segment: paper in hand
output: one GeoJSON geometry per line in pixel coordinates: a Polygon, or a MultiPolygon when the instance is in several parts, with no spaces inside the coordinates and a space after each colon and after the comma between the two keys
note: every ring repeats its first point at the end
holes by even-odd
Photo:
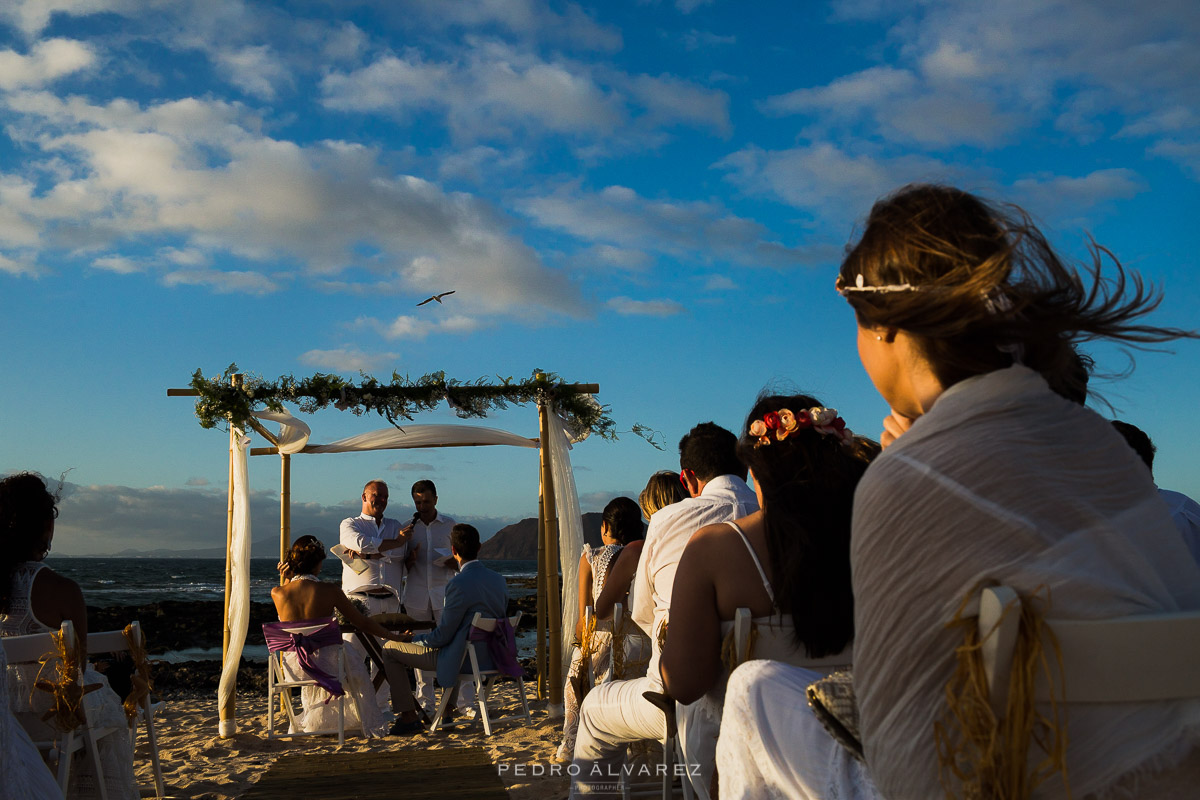
{"type": "Polygon", "coordinates": [[[340,544],[330,547],[330,552],[345,564],[351,568],[357,574],[362,574],[369,566],[367,561],[351,555],[349,550],[340,544]]]}

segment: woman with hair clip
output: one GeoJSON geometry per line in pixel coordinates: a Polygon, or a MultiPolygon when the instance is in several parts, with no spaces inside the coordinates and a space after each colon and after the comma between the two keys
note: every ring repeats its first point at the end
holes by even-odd
{"type": "MultiPolygon", "coordinates": [[[[125,727],[128,723],[120,698],[110,687],[106,678],[86,661],[87,611],[79,585],[44,564],[51,548],[58,511],[58,493],[52,493],[41,476],[28,472],[9,475],[0,481],[0,636],[17,636],[55,631],[67,620],[73,622],[84,666],[83,685],[99,687],[83,695],[83,705],[89,724],[95,727],[125,727]]],[[[97,741],[105,795],[110,798],[138,798],[139,794],[134,775],[132,745],[128,736],[112,735],[97,741]]],[[[39,678],[39,664],[8,666],[8,695],[5,699],[13,711],[47,712],[53,702],[51,693],[35,688],[39,678]]],[[[69,797],[94,798],[102,795],[91,761],[79,754],[80,764],[70,772],[69,797]]],[[[5,796],[6,784],[0,783],[0,796],[5,796]]]]}
{"type": "Polygon", "coordinates": [[[601,546],[595,547],[585,544],[579,563],[579,610],[576,637],[578,645],[574,648],[564,690],[564,723],[562,740],[554,758],[557,763],[571,762],[579,721],[579,709],[587,689],[591,684],[603,682],[612,668],[612,645],[611,622],[607,630],[594,631],[589,643],[593,647],[585,660],[582,644],[589,633],[585,628],[585,608],[593,603],[605,584],[611,565],[626,546],[643,539],[645,530],[640,509],[629,497],[618,497],[609,502],[603,510],[601,522],[601,546]]]}
{"type": "Polygon", "coordinates": [[[1037,618],[1099,619],[1200,608],[1200,577],[1141,462],[1104,418],[1065,398],[1079,377],[1072,343],[1101,337],[1138,345],[1196,334],[1143,323],[1161,299],[1112,259],[1110,279],[1101,276],[1106,251],[1094,245],[1086,277],[1065,264],[1020,208],[992,205],[953,187],[909,186],[875,204],[861,239],[846,256],[836,286],[855,312],[861,363],[892,412],[885,422],[885,451],[869,468],[855,495],[851,553],[856,629],[853,680],[865,766],[825,733],[812,715],[778,710],[803,696],[803,679],[792,671],[755,662],[731,677],[718,756],[722,794],[740,797],[768,791],[795,797],[1031,797],[1135,796],[1149,799],[1191,795],[1200,783],[1200,703],[1192,701],[1058,706],[1035,703],[1030,691],[1011,691],[1003,716],[971,712],[987,706],[980,662],[970,646],[981,587],[992,583],[1013,587],[1024,601],[1018,649],[1029,657],[1013,669],[1042,670],[1037,618]],[[766,753],[737,740],[750,730],[774,744],[766,753]]]}
{"type": "Polygon", "coordinates": [[[707,799],[727,675],[722,661],[723,641],[739,607],[749,608],[757,626],[788,632],[787,644],[775,653],[756,651],[756,658],[785,657],[797,651],[813,658],[840,654],[853,639],[853,605],[850,575],[850,512],[856,487],[878,445],[855,438],[834,409],[825,408],[815,397],[762,395],[750,410],[737,445],[738,457],[748,468],[761,509],[744,518],[699,529],[691,538],[680,559],[672,593],[671,618],[661,664],[666,693],[678,702],[678,723],[686,761],[701,768],[691,781],[698,796],[707,799]]]}
{"type": "MultiPolygon", "coordinates": [[[[316,622],[332,619],[335,609],[350,623],[360,630],[377,637],[400,642],[400,636],[386,629],[360,612],[337,584],[321,581],[318,577],[327,554],[323,545],[315,536],[305,535],[294,542],[285,561],[280,564],[280,572],[287,582],[270,590],[281,623],[316,622]]],[[[358,712],[363,714],[362,730],[368,737],[381,735],[387,726],[379,711],[370,677],[362,661],[348,657],[345,662],[347,689],[353,694],[354,701],[346,705],[346,728],[358,727],[358,712]]],[[[297,719],[301,730],[319,730],[336,726],[337,708],[327,702],[329,695],[322,686],[304,686],[302,690],[303,716],[297,719]]],[[[335,662],[327,659],[325,665],[336,671],[335,662]]]]}

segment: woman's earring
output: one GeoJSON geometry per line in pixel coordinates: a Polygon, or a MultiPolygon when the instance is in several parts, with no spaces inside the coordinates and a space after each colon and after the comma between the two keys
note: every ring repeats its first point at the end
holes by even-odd
{"type": "Polygon", "coordinates": [[[882,341],[883,337],[881,335],[877,335],[876,338],[877,340],[882,341]]]}

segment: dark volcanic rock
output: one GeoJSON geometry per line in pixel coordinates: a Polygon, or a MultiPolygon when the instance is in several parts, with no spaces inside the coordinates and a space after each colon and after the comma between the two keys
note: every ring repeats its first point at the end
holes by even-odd
{"type": "MultiPolygon", "coordinates": [[[[480,560],[537,560],[537,518],[528,518],[503,528],[482,544],[479,555],[480,560]]],[[[600,544],[600,530],[601,514],[597,512],[590,512],[582,515],[584,537],[586,542],[595,546],[600,544]]]]}
{"type": "MultiPolygon", "coordinates": [[[[180,649],[221,647],[223,638],[223,601],[163,601],[139,606],[111,607],[99,608],[88,606],[88,627],[91,632],[118,629],[135,620],[139,621],[146,637],[148,653],[153,654],[180,649]]],[[[250,616],[246,643],[260,645],[264,644],[261,625],[278,619],[273,603],[250,603],[250,616]]]]}

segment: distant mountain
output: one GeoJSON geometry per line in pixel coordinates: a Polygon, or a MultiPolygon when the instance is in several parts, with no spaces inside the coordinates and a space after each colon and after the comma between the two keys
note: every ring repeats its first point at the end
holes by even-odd
{"type": "MultiPolygon", "coordinates": [[[[93,554],[84,557],[128,558],[213,558],[224,559],[226,554],[224,546],[188,549],[184,550],[158,548],[150,550],[132,548],[109,554],[93,554]]],[[[279,540],[277,535],[253,540],[251,544],[251,558],[279,558],[279,540]]],[[[317,535],[315,531],[293,532],[291,537],[293,541],[300,536],[309,533],[317,535]]],[[[332,544],[326,541],[326,547],[332,544]]],[[[332,543],[337,543],[335,538],[332,543]]]]}
{"type": "MultiPolygon", "coordinates": [[[[536,518],[527,518],[503,528],[482,544],[478,558],[486,560],[537,560],[537,542],[538,522],[536,518]]],[[[582,515],[584,537],[586,542],[593,545],[600,545],[600,527],[602,514],[598,512],[590,512],[582,515]]]]}

